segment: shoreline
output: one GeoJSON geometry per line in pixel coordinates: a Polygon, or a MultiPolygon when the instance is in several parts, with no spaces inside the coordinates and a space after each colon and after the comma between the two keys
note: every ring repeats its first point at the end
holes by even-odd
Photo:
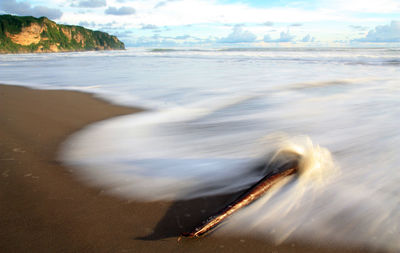
{"type": "MultiPolygon", "coordinates": [[[[56,51],[49,51],[31,52],[27,52],[29,51],[23,52],[10,52],[0,51],[0,55],[12,55],[31,54],[52,54],[67,53],[71,53],[90,52],[94,52],[113,51],[125,51],[128,49],[124,48],[126,49],[101,49],[95,50],[97,49],[89,50],[72,50],[62,51],[64,50],[56,51]]],[[[0,84],[1,85],[10,85],[8,84],[0,84]]]]}
{"type": "Polygon", "coordinates": [[[91,123],[117,116],[144,111],[141,109],[114,105],[95,97],[91,94],[65,90],[37,90],[20,86],[0,85],[0,248],[2,252],[174,252],[364,252],[368,249],[343,248],[336,245],[318,245],[305,242],[288,242],[278,246],[267,240],[259,240],[248,236],[236,237],[228,236],[224,237],[211,235],[200,239],[176,241],[179,234],[190,230],[205,218],[229,202],[233,196],[215,196],[185,201],[167,202],[145,202],[130,201],[103,194],[100,188],[83,185],[76,176],[56,160],[58,150],[61,143],[71,134],[91,123]],[[199,211],[207,209],[206,213],[199,211]]]}

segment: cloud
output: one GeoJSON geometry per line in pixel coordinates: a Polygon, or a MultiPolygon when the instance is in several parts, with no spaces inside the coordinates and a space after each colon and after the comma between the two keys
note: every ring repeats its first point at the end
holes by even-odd
{"type": "Polygon", "coordinates": [[[279,42],[290,42],[294,40],[292,39],[296,38],[292,35],[291,35],[289,31],[285,32],[281,32],[280,34],[280,38],[276,41],[279,42]]]}
{"type": "Polygon", "coordinates": [[[185,40],[189,38],[191,38],[191,36],[189,35],[183,35],[181,36],[176,36],[175,39],[178,40],[185,40]]]}
{"type": "Polygon", "coordinates": [[[158,2],[154,7],[155,9],[166,5],[166,2],[162,1],[160,2],[158,2]]]}
{"type": "Polygon", "coordinates": [[[264,36],[263,41],[266,42],[272,42],[273,41],[271,37],[269,37],[271,36],[267,34],[265,35],[264,36]]]}
{"type": "Polygon", "coordinates": [[[178,46],[183,47],[189,46],[187,47],[202,45],[212,45],[216,42],[217,38],[211,37],[204,39],[199,38],[188,35],[178,36],[177,37],[163,36],[156,34],[152,36],[140,36],[138,37],[132,36],[129,38],[124,39],[125,45],[130,46],[135,46],[158,47],[174,47],[178,46]],[[185,37],[187,39],[182,39],[185,37]]]}
{"type": "Polygon", "coordinates": [[[129,40],[126,40],[126,45],[129,46],[138,46],[157,47],[171,47],[176,46],[179,44],[177,42],[172,39],[166,38],[159,36],[154,36],[150,37],[145,37],[133,38],[129,40]]]}
{"type": "Polygon", "coordinates": [[[263,42],[290,42],[294,40],[295,36],[291,35],[289,31],[286,32],[281,32],[279,38],[274,40],[272,39],[271,38],[268,34],[264,36],[263,42]]]}
{"type": "Polygon", "coordinates": [[[315,38],[310,36],[310,34],[308,34],[304,37],[303,37],[301,41],[304,42],[314,42],[315,40],[315,38]]]}
{"type": "Polygon", "coordinates": [[[303,25],[304,24],[298,23],[294,23],[289,26],[294,27],[299,27],[303,25]]]}
{"type": "Polygon", "coordinates": [[[376,42],[380,43],[389,42],[400,42],[400,21],[393,21],[388,25],[377,26],[375,29],[369,31],[365,38],[362,38],[353,40],[353,41],[364,42],[376,42]]]}
{"type": "Polygon", "coordinates": [[[158,2],[154,7],[154,8],[158,8],[166,5],[168,3],[165,1],[160,1],[162,2],[158,2]]]}
{"type": "Polygon", "coordinates": [[[254,42],[256,39],[256,35],[252,33],[249,31],[243,29],[242,26],[237,25],[233,27],[233,31],[226,37],[225,38],[221,38],[218,42],[223,43],[235,43],[254,42]]]}
{"type": "Polygon", "coordinates": [[[105,10],[105,14],[112,15],[116,15],[120,16],[125,15],[132,15],[136,13],[136,10],[134,8],[130,7],[124,7],[126,6],[118,8],[114,7],[109,7],[109,8],[105,10]]]}
{"type": "Polygon", "coordinates": [[[106,0],[82,0],[77,3],[72,3],[71,5],[72,7],[89,8],[95,8],[104,7],[108,4],[106,4],[106,0]]]}
{"type": "MultiPolygon", "coordinates": [[[[241,22],[248,24],[252,26],[250,31],[254,33],[261,32],[261,24],[265,22],[265,28],[274,24],[270,21],[275,22],[274,26],[281,26],[284,24],[298,23],[308,24],[316,21],[320,22],[325,21],[337,20],[338,16],[332,11],[324,11],[306,10],[292,7],[288,8],[284,7],[267,7],[254,6],[245,1],[228,1],[206,0],[152,0],[148,1],[140,0],[123,0],[124,4],[119,0],[107,0],[107,6],[99,9],[93,8],[80,8],[84,11],[92,11],[86,15],[82,15],[67,7],[62,22],[75,24],[82,20],[88,20],[98,22],[103,22],[102,19],[112,18],[112,16],[105,17],[104,10],[110,6],[114,7],[129,6],[135,8],[139,18],[129,20],[125,19],[123,21],[129,23],[129,28],[140,28],[142,23],[147,24],[153,24],[161,27],[165,25],[173,27],[181,27],[189,24],[193,24],[200,29],[197,32],[203,36],[211,35],[219,37],[225,37],[226,35],[217,34],[221,31],[221,24],[234,24],[241,22]],[[208,31],[202,28],[207,27],[208,31]]],[[[73,2],[76,7],[80,2],[89,0],[64,0],[65,2],[73,2]]],[[[62,0],[51,0],[52,4],[55,2],[60,3],[64,1],[62,0]]],[[[19,1],[34,1],[32,0],[16,0],[19,1]]],[[[46,1],[44,0],[33,0],[36,1],[46,1]]],[[[341,16],[338,17],[343,21],[341,16]]]]}
{"type": "Polygon", "coordinates": [[[63,14],[59,9],[44,7],[46,6],[40,6],[40,5],[32,7],[29,2],[18,2],[15,0],[1,0],[0,3],[0,9],[7,13],[12,14],[26,16],[42,17],[43,16],[47,17],[50,19],[60,19],[63,14]]]}
{"type": "Polygon", "coordinates": [[[273,22],[269,21],[262,23],[262,25],[267,26],[272,26],[275,24],[273,22]]]}
{"type": "Polygon", "coordinates": [[[89,21],[84,20],[78,23],[81,26],[88,27],[92,29],[105,30],[111,31],[111,30],[115,31],[114,30],[122,31],[126,29],[126,27],[122,25],[119,25],[117,21],[113,21],[104,23],[98,22],[100,23],[97,23],[93,21],[89,22],[89,21]]]}
{"type": "Polygon", "coordinates": [[[133,33],[132,31],[128,30],[127,31],[123,31],[111,32],[109,33],[111,34],[118,37],[119,38],[129,38],[133,33]]]}
{"type": "Polygon", "coordinates": [[[355,25],[350,25],[349,27],[355,30],[362,31],[367,31],[368,29],[369,28],[365,26],[355,25]]]}
{"type": "Polygon", "coordinates": [[[97,24],[98,27],[99,25],[100,30],[115,30],[124,29],[122,28],[117,26],[117,22],[115,21],[111,21],[113,22],[110,22],[102,24],[97,24]]]}
{"type": "Polygon", "coordinates": [[[157,3],[154,7],[154,8],[158,8],[162,7],[166,5],[170,2],[178,1],[176,0],[164,0],[166,1],[161,1],[157,3]]]}
{"type": "Polygon", "coordinates": [[[79,26],[88,27],[95,27],[96,25],[96,23],[95,22],[81,21],[80,23],[79,21],[79,26]]]}
{"type": "Polygon", "coordinates": [[[142,24],[141,30],[142,29],[147,30],[151,30],[158,29],[159,27],[155,25],[151,24],[142,24]]]}
{"type": "Polygon", "coordinates": [[[346,12],[367,13],[395,13],[397,14],[400,10],[399,0],[384,0],[376,1],[354,0],[325,0],[320,2],[323,2],[323,7],[327,9],[331,9],[340,12],[346,12]]]}

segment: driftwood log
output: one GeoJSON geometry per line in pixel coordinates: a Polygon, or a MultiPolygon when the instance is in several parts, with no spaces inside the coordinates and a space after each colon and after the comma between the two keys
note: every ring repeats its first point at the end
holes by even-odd
{"type": "MultiPolygon", "coordinates": [[[[240,209],[250,204],[259,198],[263,195],[275,184],[281,180],[285,177],[293,174],[298,171],[298,163],[296,160],[295,162],[291,161],[283,166],[284,168],[281,167],[280,171],[271,173],[265,176],[251,187],[247,191],[242,194],[235,200],[226,207],[220,211],[216,214],[210,217],[200,225],[195,228],[192,232],[188,233],[183,233],[181,236],[191,238],[196,238],[204,235],[210,232],[215,228],[223,221],[235,212],[240,209]]],[[[181,238],[180,236],[178,242],[181,238]]]]}

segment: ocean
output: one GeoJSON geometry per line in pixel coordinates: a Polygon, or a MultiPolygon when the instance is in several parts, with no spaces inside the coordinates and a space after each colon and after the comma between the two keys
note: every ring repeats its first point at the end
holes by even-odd
{"type": "Polygon", "coordinates": [[[301,155],[303,171],[298,178],[285,180],[255,203],[232,216],[217,233],[250,234],[259,237],[272,238],[278,243],[290,239],[337,243],[345,245],[363,245],[373,249],[398,252],[400,248],[400,90],[400,48],[237,48],[215,49],[159,49],[131,48],[125,51],[6,55],[0,55],[0,83],[23,85],[40,89],[67,89],[92,93],[113,103],[147,108],[143,113],[118,117],[93,124],[71,136],[61,147],[60,159],[88,184],[99,186],[108,192],[124,198],[144,201],[185,199],[236,192],[245,189],[262,177],[262,173],[251,169],[262,162],[271,163],[280,152],[290,151],[301,155]]]}

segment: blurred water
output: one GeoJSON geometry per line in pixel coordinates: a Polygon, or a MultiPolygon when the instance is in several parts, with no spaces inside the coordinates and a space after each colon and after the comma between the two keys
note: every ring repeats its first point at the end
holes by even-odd
{"type": "Polygon", "coordinates": [[[179,199],[236,191],[247,187],[262,176],[249,170],[277,149],[294,147],[317,163],[324,182],[316,185],[316,177],[299,177],[303,180],[288,180],[284,186],[278,187],[256,203],[235,215],[224,228],[225,232],[253,233],[274,238],[279,242],[289,238],[308,240],[334,241],[339,243],[368,245],[373,248],[400,251],[400,186],[400,129],[400,50],[387,48],[375,49],[326,48],[322,49],[279,49],[172,50],[131,49],[127,51],[23,55],[0,55],[0,82],[27,85],[48,89],[74,89],[92,92],[115,103],[144,106],[154,110],[146,113],[125,116],[94,124],[71,137],[64,145],[61,160],[76,168],[76,173],[89,183],[102,186],[110,192],[124,197],[144,200],[179,199]]]}

